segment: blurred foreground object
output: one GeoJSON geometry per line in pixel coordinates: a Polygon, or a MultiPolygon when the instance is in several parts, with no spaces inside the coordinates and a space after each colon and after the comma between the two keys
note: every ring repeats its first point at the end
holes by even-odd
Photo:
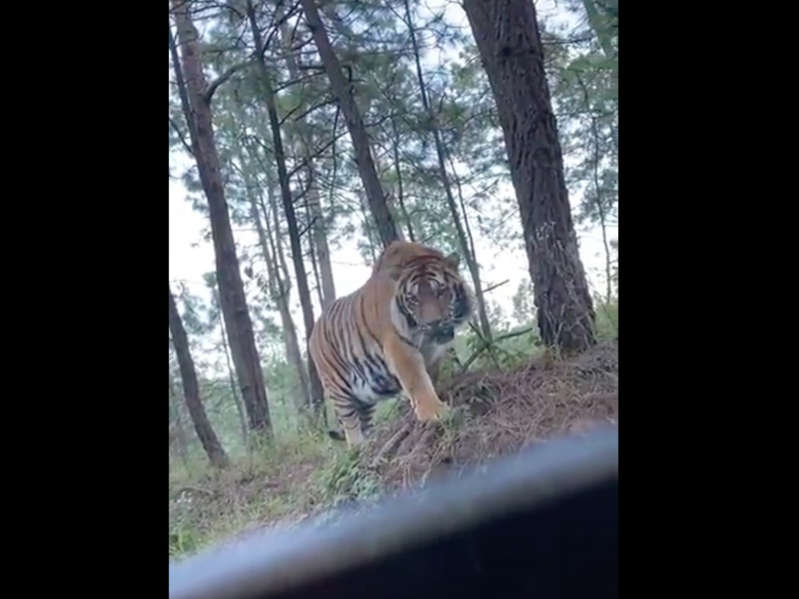
{"type": "Polygon", "coordinates": [[[211,599],[349,597],[444,597],[468,595],[486,597],[588,597],[595,599],[618,596],[618,429],[605,427],[585,436],[554,440],[492,463],[458,480],[445,481],[416,495],[388,501],[368,512],[347,514],[334,523],[318,526],[304,525],[290,530],[262,532],[169,566],[170,599],[211,599]]]}

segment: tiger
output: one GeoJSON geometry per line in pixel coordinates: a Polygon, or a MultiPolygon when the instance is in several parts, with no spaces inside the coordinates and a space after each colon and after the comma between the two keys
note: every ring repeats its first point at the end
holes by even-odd
{"type": "MultiPolygon", "coordinates": [[[[349,447],[362,444],[370,431],[375,407],[378,401],[402,395],[407,397],[418,421],[423,422],[439,419],[447,409],[437,394],[429,373],[438,373],[439,365],[454,341],[455,331],[464,325],[472,315],[472,293],[458,272],[459,256],[455,253],[445,256],[438,250],[413,242],[395,241],[387,246],[376,262],[370,277],[363,286],[351,294],[336,300],[325,310],[315,324],[309,342],[309,349],[327,400],[331,402],[349,447]]],[[[335,439],[342,439],[341,432],[331,430],[328,434],[335,439]]]]}

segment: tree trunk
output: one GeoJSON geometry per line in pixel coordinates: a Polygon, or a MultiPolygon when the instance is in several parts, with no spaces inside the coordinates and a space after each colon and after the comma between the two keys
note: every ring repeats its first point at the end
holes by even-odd
{"type": "MultiPolygon", "coordinates": [[[[318,297],[321,308],[323,311],[326,304],[323,294],[322,284],[317,259],[317,250],[315,242],[314,227],[314,223],[315,219],[311,216],[311,210],[308,199],[310,192],[310,187],[303,197],[303,203],[308,224],[308,232],[305,236],[307,240],[308,250],[308,255],[310,260],[318,297]]],[[[308,185],[314,185],[310,181],[308,185]]]]}
{"type": "MultiPolygon", "coordinates": [[[[262,252],[267,268],[267,283],[269,295],[276,304],[280,315],[287,360],[293,369],[295,377],[294,404],[298,414],[303,413],[310,404],[310,394],[308,377],[298,344],[296,327],[289,307],[290,286],[286,278],[285,259],[282,255],[282,245],[276,245],[272,231],[269,214],[260,198],[256,199],[254,191],[256,188],[249,179],[245,168],[242,172],[245,182],[251,217],[255,224],[262,252]],[[259,206],[263,212],[264,222],[260,219],[259,206]],[[280,263],[283,263],[284,270],[282,275],[280,263]]],[[[271,173],[267,165],[263,165],[266,178],[266,188],[270,204],[274,209],[276,218],[276,207],[273,195],[271,173]]],[[[238,147],[239,161],[244,164],[240,150],[238,147]]],[[[248,150],[253,158],[256,157],[248,145],[248,150]]]]}
{"type": "MultiPolygon", "coordinates": [[[[231,391],[239,418],[243,442],[247,446],[248,435],[246,417],[243,409],[242,402],[236,389],[235,377],[231,363],[229,348],[224,323],[220,307],[219,316],[219,321],[221,336],[226,362],[228,372],[231,391]]],[[[213,289],[216,305],[221,306],[218,289],[213,289]]]]}
{"type": "Polygon", "coordinates": [[[179,365],[183,384],[185,401],[196,431],[212,465],[218,468],[226,468],[229,464],[229,460],[210,424],[199,396],[199,387],[193,361],[191,356],[187,337],[172,294],[170,289],[169,296],[169,325],[175,350],[179,365]]]}
{"type": "Polygon", "coordinates": [[[270,259],[267,237],[271,239],[271,230],[268,220],[266,224],[266,230],[261,222],[255,202],[251,198],[251,214],[256,223],[260,243],[267,266],[267,273],[269,278],[270,294],[278,306],[281,319],[287,359],[294,369],[296,386],[294,397],[294,404],[298,414],[302,414],[310,404],[310,394],[308,377],[298,344],[296,328],[290,309],[288,299],[288,291],[280,276],[277,263],[274,259],[270,259]]]}
{"type": "MultiPolygon", "coordinates": [[[[302,155],[305,162],[309,180],[309,186],[307,198],[308,213],[311,224],[312,239],[310,244],[313,248],[313,254],[316,258],[314,266],[318,265],[317,281],[321,278],[320,292],[321,296],[320,304],[324,310],[335,300],[336,296],[328,241],[327,228],[321,204],[321,195],[315,181],[315,163],[311,149],[312,145],[307,138],[305,116],[300,119],[298,129],[302,155]]],[[[290,79],[299,79],[301,75],[299,66],[291,47],[288,31],[288,23],[284,22],[281,26],[281,40],[286,57],[286,61],[290,79]]],[[[277,18],[281,16],[282,11],[278,11],[277,18]]],[[[336,133],[333,131],[334,138],[336,133]]]]}
{"type": "MultiPolygon", "coordinates": [[[[476,297],[478,305],[478,315],[480,319],[482,331],[487,341],[491,341],[492,337],[486,310],[485,294],[479,274],[479,268],[476,257],[476,252],[467,214],[465,201],[464,201],[461,184],[453,162],[449,156],[450,166],[456,186],[460,205],[463,216],[463,222],[468,243],[473,262],[469,264],[470,271],[474,284],[476,297]]],[[[494,355],[494,346],[490,344],[488,350],[491,355],[494,355]]]]}
{"type": "Polygon", "coordinates": [[[373,240],[370,225],[370,217],[364,201],[364,193],[359,190],[355,192],[358,198],[364,225],[364,230],[367,241],[367,245],[369,249],[372,259],[372,264],[377,263],[377,254],[379,253],[375,248],[375,244],[373,240]]]}
{"type": "Polygon", "coordinates": [[[300,0],[305,12],[307,22],[329,79],[332,90],[344,115],[355,151],[355,156],[361,179],[364,185],[370,209],[376,221],[379,235],[384,247],[394,240],[401,239],[386,201],[386,197],[377,174],[371,152],[369,140],[361,115],[354,98],[354,88],[342,73],[340,64],[326,33],[314,0],[300,0]]]}
{"type": "Polygon", "coordinates": [[[578,81],[582,89],[586,111],[591,115],[591,127],[593,146],[593,158],[592,162],[593,180],[595,191],[595,203],[600,222],[605,258],[606,291],[605,302],[610,303],[612,295],[611,278],[611,256],[607,236],[607,222],[604,203],[603,203],[602,190],[599,179],[599,164],[600,160],[599,133],[597,125],[597,119],[592,112],[589,99],[588,90],[580,77],[577,77],[578,81]]]}
{"type": "Polygon", "coordinates": [[[219,159],[215,144],[210,105],[206,97],[207,83],[202,69],[197,32],[188,12],[188,3],[182,0],[172,0],[181,48],[182,64],[178,59],[170,27],[170,39],[173,50],[173,61],[179,86],[183,88],[181,94],[184,113],[189,126],[192,145],[203,189],[208,201],[222,312],[226,323],[232,356],[251,429],[271,435],[271,427],[266,390],[245,295],[221,177],[219,159]],[[187,78],[182,86],[184,72],[187,78]]]}
{"type": "Polygon", "coordinates": [[[464,6],[491,85],[504,135],[512,178],[519,205],[541,336],[546,344],[568,352],[584,350],[594,344],[594,311],[578,249],[565,182],[561,149],[543,65],[543,55],[534,6],[529,0],[464,0],[464,6]]]}
{"type": "Polygon", "coordinates": [[[394,164],[398,182],[397,187],[397,197],[402,215],[407,224],[410,242],[415,242],[415,238],[410,217],[406,209],[404,202],[404,194],[402,176],[400,165],[399,149],[400,141],[393,115],[390,119],[392,127],[392,145],[394,164]]]}
{"type": "Polygon", "coordinates": [[[609,304],[612,297],[611,274],[611,259],[610,250],[607,237],[607,226],[605,210],[601,193],[601,188],[598,171],[599,163],[599,142],[596,122],[596,118],[592,116],[592,132],[594,139],[594,148],[595,154],[593,168],[593,175],[595,188],[597,209],[599,216],[605,257],[606,293],[605,302],[609,304]]]}
{"type": "MultiPolygon", "coordinates": [[[[267,263],[268,275],[271,283],[271,294],[278,306],[282,324],[288,361],[293,367],[297,384],[297,390],[294,403],[298,414],[302,414],[310,404],[310,386],[307,373],[300,350],[295,323],[290,310],[288,286],[281,277],[278,262],[273,256],[270,262],[269,246],[273,247],[273,253],[283,251],[273,243],[274,238],[268,218],[265,223],[267,229],[264,230],[257,212],[257,208],[253,205],[253,217],[256,221],[260,241],[267,263]]],[[[267,190],[271,197],[271,187],[267,190]]],[[[269,200],[274,202],[273,197],[269,200]]]]}
{"type": "Polygon", "coordinates": [[[176,442],[177,440],[178,451],[185,468],[188,468],[188,442],[185,430],[183,426],[183,420],[179,403],[174,387],[171,374],[170,372],[169,377],[169,388],[170,408],[174,413],[175,431],[176,442]]]}
{"type": "Polygon", "coordinates": [[[491,342],[491,330],[487,315],[480,277],[479,268],[473,246],[468,243],[457,209],[445,164],[445,150],[436,121],[436,117],[428,98],[424,80],[413,21],[408,0],[404,1],[408,27],[414,55],[422,103],[428,118],[430,128],[433,134],[438,162],[438,167],[451,215],[456,228],[458,240],[474,285],[482,333],[487,341],[491,342]]]}
{"type": "MultiPolygon", "coordinates": [[[[332,273],[332,266],[330,258],[330,252],[324,215],[321,206],[321,195],[316,185],[312,184],[309,194],[309,200],[310,214],[313,222],[312,229],[317,259],[321,276],[322,298],[322,309],[326,309],[336,298],[335,285],[332,273]]],[[[309,163],[309,168],[313,167],[309,163]]]]}
{"type": "MultiPolygon", "coordinates": [[[[284,211],[289,230],[291,250],[306,335],[306,347],[311,334],[315,321],[302,253],[300,240],[286,166],[278,115],[270,78],[263,56],[264,52],[263,43],[251,0],[248,0],[247,5],[250,24],[260,71],[265,89],[265,99],[272,136],[273,145],[284,211]]],[[[312,408],[317,416],[323,413],[324,398],[321,385],[312,360],[308,359],[308,367],[312,408]]]]}

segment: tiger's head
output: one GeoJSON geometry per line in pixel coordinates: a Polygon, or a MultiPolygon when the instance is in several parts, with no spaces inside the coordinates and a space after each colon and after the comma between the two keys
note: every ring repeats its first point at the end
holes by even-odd
{"type": "Polygon", "coordinates": [[[374,266],[373,270],[373,274],[384,273],[388,274],[392,279],[397,280],[402,271],[409,262],[416,258],[427,256],[434,256],[443,259],[444,257],[442,253],[434,249],[415,242],[399,241],[393,241],[384,249],[374,266]]]}
{"type": "Polygon", "coordinates": [[[397,283],[395,298],[398,316],[410,332],[423,334],[437,344],[443,345],[452,340],[456,328],[465,323],[471,315],[472,303],[469,291],[458,271],[459,257],[454,253],[445,257],[438,251],[426,248],[427,252],[418,252],[418,243],[412,254],[399,265],[391,265],[394,269],[390,275],[397,283]]]}

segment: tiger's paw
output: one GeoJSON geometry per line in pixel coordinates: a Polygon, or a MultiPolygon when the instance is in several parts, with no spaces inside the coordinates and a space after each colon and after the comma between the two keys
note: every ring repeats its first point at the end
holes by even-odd
{"type": "Polygon", "coordinates": [[[449,410],[448,405],[435,398],[435,400],[423,403],[417,404],[414,411],[418,421],[423,422],[438,420],[449,410]]]}

